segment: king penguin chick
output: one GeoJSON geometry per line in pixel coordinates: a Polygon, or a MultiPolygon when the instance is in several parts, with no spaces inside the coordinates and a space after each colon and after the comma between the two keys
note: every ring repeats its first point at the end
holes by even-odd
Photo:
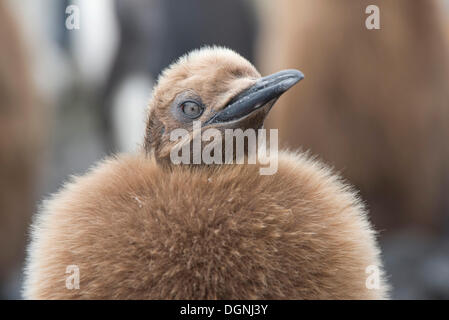
{"type": "Polygon", "coordinates": [[[203,128],[261,128],[266,115],[278,97],[303,77],[297,70],[287,70],[263,78],[249,62],[231,50],[213,47],[194,51],[181,58],[162,73],[149,104],[146,134],[142,153],[134,155],[120,155],[103,161],[84,176],[75,178],[44,204],[34,223],[26,270],[24,297],[34,299],[382,299],[388,296],[375,236],[363,207],[353,190],[321,163],[303,154],[280,151],[278,155],[278,171],[272,175],[259,175],[259,164],[203,165],[175,165],[166,160],[171,130],[182,128],[192,131],[192,120],[200,121],[203,128]]]}

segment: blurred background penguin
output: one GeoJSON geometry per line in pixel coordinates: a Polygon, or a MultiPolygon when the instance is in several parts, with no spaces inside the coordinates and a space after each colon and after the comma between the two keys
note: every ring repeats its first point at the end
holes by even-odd
{"type": "Polygon", "coordinates": [[[307,83],[281,102],[283,106],[273,112],[269,126],[280,129],[280,142],[293,148],[301,147],[319,155],[338,169],[353,183],[359,187],[371,210],[372,217],[378,228],[387,232],[400,228],[413,227],[432,232],[443,228],[443,211],[448,210],[449,162],[449,78],[447,36],[443,28],[441,10],[436,1],[377,1],[381,16],[381,29],[369,31],[365,26],[365,9],[373,1],[296,1],[282,0],[271,7],[264,21],[264,31],[260,45],[261,63],[265,73],[280,67],[303,67],[308,79],[307,83]]]}
{"type": "Polygon", "coordinates": [[[283,146],[308,150],[341,172],[344,177],[358,188],[379,234],[386,270],[391,279],[393,298],[449,298],[449,48],[449,0],[342,1],[322,0],[243,0],[221,1],[197,0],[75,0],[5,0],[0,3],[0,148],[1,173],[0,190],[0,290],[4,298],[19,298],[21,266],[27,234],[26,227],[40,200],[57,190],[70,174],[82,174],[96,161],[113,152],[136,150],[144,134],[144,114],[155,79],[160,71],[181,54],[204,45],[218,45],[230,47],[252,62],[265,75],[286,68],[296,68],[305,72],[306,80],[279,100],[266,122],[266,127],[279,129],[279,143],[283,146]],[[378,5],[380,12],[380,30],[368,30],[365,25],[368,5],[378,5]],[[79,8],[80,29],[71,30],[66,27],[66,8],[73,4],[79,8]]]}
{"type": "Polygon", "coordinates": [[[1,45],[0,54],[0,298],[9,297],[20,280],[20,268],[24,255],[24,249],[26,233],[36,199],[36,191],[37,165],[39,157],[42,131],[40,107],[39,102],[35,93],[27,61],[26,52],[19,29],[13,17],[3,1],[0,4],[0,41],[1,45]]]}

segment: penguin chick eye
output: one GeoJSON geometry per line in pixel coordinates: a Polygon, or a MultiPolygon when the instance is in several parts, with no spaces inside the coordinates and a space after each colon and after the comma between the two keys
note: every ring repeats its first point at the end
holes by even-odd
{"type": "Polygon", "coordinates": [[[181,109],[184,114],[188,117],[192,119],[198,118],[203,112],[204,108],[197,103],[193,101],[184,101],[180,106],[181,109]]]}

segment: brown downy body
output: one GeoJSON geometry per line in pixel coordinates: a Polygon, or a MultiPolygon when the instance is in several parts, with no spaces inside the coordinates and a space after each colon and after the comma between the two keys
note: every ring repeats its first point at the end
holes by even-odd
{"type": "Polygon", "coordinates": [[[449,79],[447,38],[443,31],[438,1],[419,0],[375,1],[380,9],[380,30],[367,30],[365,26],[365,8],[373,3],[369,1],[294,1],[283,0],[273,3],[265,18],[260,47],[272,49],[262,51],[261,63],[264,73],[286,67],[301,67],[309,77],[306,83],[283,99],[266,122],[267,128],[280,128],[280,142],[291,148],[303,148],[319,155],[331,164],[360,189],[362,195],[368,204],[377,228],[388,231],[402,227],[412,227],[435,231],[442,225],[449,177],[449,79]]]}
{"type": "Polygon", "coordinates": [[[83,177],[75,178],[44,204],[33,227],[33,240],[30,247],[24,291],[26,298],[49,299],[330,299],[380,299],[388,296],[374,233],[361,203],[354,192],[324,165],[304,155],[280,152],[278,172],[273,175],[260,176],[259,165],[239,165],[191,166],[170,164],[166,159],[171,142],[168,137],[171,131],[181,127],[191,131],[193,116],[206,128],[260,127],[273,102],[284,92],[303,77],[298,71],[291,70],[262,78],[249,62],[230,50],[219,48],[204,48],[182,58],[162,74],[150,103],[147,133],[142,152],[135,155],[123,155],[105,160],[83,177]],[[70,265],[78,266],[80,273],[79,289],[67,290],[65,269],[70,265]],[[380,288],[371,290],[366,287],[366,267],[376,265],[380,271],[380,288]],[[243,112],[249,100],[259,102],[264,89],[278,92],[258,108],[243,112]]]}

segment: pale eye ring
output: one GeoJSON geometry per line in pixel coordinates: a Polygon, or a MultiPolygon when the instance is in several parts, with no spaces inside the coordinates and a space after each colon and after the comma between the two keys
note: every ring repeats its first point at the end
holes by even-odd
{"type": "Polygon", "coordinates": [[[204,108],[196,102],[190,100],[188,101],[184,101],[184,102],[180,104],[181,111],[188,117],[192,119],[198,118],[203,112],[204,108]]]}

